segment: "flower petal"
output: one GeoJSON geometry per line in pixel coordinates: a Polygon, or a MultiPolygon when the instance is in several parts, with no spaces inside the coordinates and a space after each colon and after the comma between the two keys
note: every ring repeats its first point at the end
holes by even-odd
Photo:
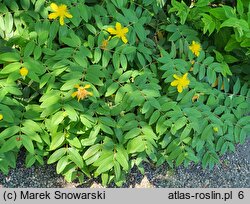
{"type": "Polygon", "coordinates": [[[68,18],[72,18],[73,17],[70,13],[66,12],[65,11],[65,16],[68,18]]]}
{"type": "Polygon", "coordinates": [[[108,28],[106,29],[110,34],[114,35],[117,34],[117,31],[113,28],[108,28]]]}
{"type": "Polygon", "coordinates": [[[58,6],[54,3],[50,3],[52,4],[50,6],[52,10],[57,11],[58,10],[58,6]]]}
{"type": "Polygon", "coordinates": [[[188,73],[186,73],[183,75],[183,79],[187,79],[187,77],[188,73]]]}
{"type": "Polygon", "coordinates": [[[84,89],[87,89],[91,87],[92,86],[88,84],[84,86],[84,89]]]}
{"type": "Polygon", "coordinates": [[[91,92],[87,92],[88,95],[93,96],[93,93],[91,92]]]}
{"type": "Polygon", "coordinates": [[[183,89],[184,88],[180,85],[178,85],[177,88],[178,92],[181,93],[182,93],[183,89]]]}
{"type": "Polygon", "coordinates": [[[180,77],[175,74],[172,76],[176,79],[180,79],[180,77]]]}
{"type": "Polygon", "coordinates": [[[116,29],[117,30],[121,30],[122,27],[120,23],[118,22],[116,22],[116,27],[115,25],[116,29]]]}
{"type": "Polygon", "coordinates": [[[121,36],[123,37],[121,38],[124,43],[126,44],[128,41],[126,37],[125,36],[121,36]]]}
{"type": "Polygon", "coordinates": [[[129,29],[126,27],[125,26],[122,30],[122,34],[123,32],[124,34],[128,33],[129,29]]]}
{"type": "Polygon", "coordinates": [[[60,25],[64,25],[64,17],[62,16],[60,16],[60,21],[59,19],[60,25]]]}
{"type": "Polygon", "coordinates": [[[177,86],[179,84],[178,80],[175,80],[171,82],[171,86],[177,86]]]}
{"type": "Polygon", "coordinates": [[[75,92],[70,95],[74,98],[77,94],[77,92],[75,92]]]}
{"type": "Polygon", "coordinates": [[[58,13],[50,13],[48,16],[49,19],[56,19],[58,17],[58,13]]]}

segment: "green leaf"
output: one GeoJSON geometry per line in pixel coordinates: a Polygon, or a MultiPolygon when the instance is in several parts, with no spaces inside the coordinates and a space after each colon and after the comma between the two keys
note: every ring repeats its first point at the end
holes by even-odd
{"type": "Polygon", "coordinates": [[[88,22],[88,18],[90,18],[88,16],[89,10],[87,6],[83,4],[80,4],[77,6],[80,12],[81,17],[82,17],[85,22],[88,22]]]}
{"type": "Polygon", "coordinates": [[[86,80],[93,84],[100,86],[103,86],[103,83],[101,79],[100,78],[104,76],[103,72],[101,70],[99,65],[97,65],[99,66],[96,65],[88,67],[86,73],[87,73],[86,76],[86,80]]]}
{"type": "Polygon", "coordinates": [[[240,15],[241,17],[244,13],[244,6],[242,2],[242,0],[237,0],[237,11],[240,15]]]}
{"type": "Polygon", "coordinates": [[[105,96],[106,97],[110,96],[116,92],[119,87],[119,84],[117,82],[113,82],[107,89],[107,93],[106,91],[105,96]]]}
{"type": "Polygon", "coordinates": [[[96,35],[97,31],[96,31],[95,27],[90,24],[86,24],[87,29],[92,33],[96,35]]]}
{"type": "Polygon", "coordinates": [[[62,123],[62,122],[64,119],[64,115],[62,114],[65,114],[61,111],[59,111],[53,115],[51,119],[51,124],[56,127],[57,126],[61,123],[62,123]]]}
{"type": "Polygon", "coordinates": [[[223,62],[224,60],[224,59],[223,55],[219,52],[215,50],[213,50],[216,55],[216,60],[219,62],[223,62]]]}
{"type": "Polygon", "coordinates": [[[0,61],[9,62],[16,62],[20,61],[20,57],[19,53],[15,52],[8,52],[6,53],[0,54],[0,61]]]}
{"type": "Polygon", "coordinates": [[[179,155],[176,160],[176,165],[177,167],[181,165],[183,162],[185,158],[185,153],[184,155],[183,153],[179,155]]]}
{"type": "Polygon", "coordinates": [[[21,67],[21,63],[19,62],[15,62],[10,64],[9,64],[3,68],[0,72],[0,74],[9,74],[14,72],[20,69],[21,67]]]}
{"type": "Polygon", "coordinates": [[[42,132],[43,131],[39,123],[35,122],[31,120],[27,119],[28,120],[23,121],[23,126],[25,126],[29,128],[32,128],[33,131],[38,132],[42,132]]]}
{"type": "Polygon", "coordinates": [[[202,20],[204,24],[203,31],[204,35],[207,31],[209,31],[209,35],[211,35],[215,29],[216,25],[214,20],[211,16],[204,13],[202,13],[203,18],[202,19],[202,20]]]}
{"type": "Polygon", "coordinates": [[[96,171],[95,174],[95,176],[97,176],[104,172],[105,172],[111,169],[114,165],[114,156],[112,155],[108,156],[107,158],[103,159],[96,171]]]}
{"type": "Polygon", "coordinates": [[[239,77],[233,87],[233,94],[238,94],[241,88],[241,85],[239,77]]]}
{"type": "Polygon", "coordinates": [[[66,80],[66,84],[65,82],[61,88],[59,89],[63,91],[69,90],[73,90],[74,86],[77,84],[79,84],[80,80],[78,79],[72,79],[67,81],[66,80]]]}
{"type": "Polygon", "coordinates": [[[124,139],[125,141],[135,137],[139,135],[141,133],[141,129],[137,128],[134,128],[132,129],[124,135],[124,139]]]}
{"type": "Polygon", "coordinates": [[[127,47],[126,45],[122,51],[123,54],[130,54],[135,53],[136,49],[136,47],[127,45],[127,47]]]}
{"type": "Polygon", "coordinates": [[[66,154],[67,150],[66,148],[59,148],[61,149],[57,149],[49,158],[47,162],[49,164],[51,164],[59,160],[66,154]]]}
{"type": "Polygon", "coordinates": [[[120,60],[121,66],[125,71],[127,68],[127,64],[128,64],[126,56],[124,54],[120,54],[120,60]]]}
{"type": "Polygon", "coordinates": [[[86,165],[89,165],[97,161],[99,158],[101,154],[101,152],[97,152],[97,153],[86,160],[85,161],[86,165]]]}
{"type": "Polygon", "coordinates": [[[185,116],[180,118],[174,123],[174,126],[175,130],[179,130],[180,129],[187,124],[187,119],[185,116]]]}
{"type": "Polygon", "coordinates": [[[210,125],[206,126],[206,127],[202,133],[201,138],[203,140],[211,139],[210,140],[213,138],[213,131],[211,125],[210,125]]]}
{"type": "Polygon", "coordinates": [[[182,141],[188,136],[189,136],[190,133],[192,129],[190,126],[191,125],[186,125],[186,126],[181,134],[180,139],[182,141]]]}
{"type": "Polygon", "coordinates": [[[13,31],[13,27],[14,21],[11,13],[9,11],[7,14],[6,12],[5,19],[5,30],[6,34],[8,34],[12,32],[13,31]]]}
{"type": "Polygon", "coordinates": [[[225,51],[229,52],[235,49],[239,49],[238,48],[240,45],[240,43],[235,40],[237,39],[233,38],[229,38],[231,39],[228,41],[226,46],[225,47],[225,51]]]}
{"type": "Polygon", "coordinates": [[[186,158],[187,158],[192,161],[197,162],[195,163],[199,162],[199,158],[196,156],[195,156],[193,152],[189,151],[190,152],[186,153],[186,158]]]}
{"type": "Polygon", "coordinates": [[[4,142],[0,150],[0,153],[8,152],[8,151],[12,150],[17,147],[16,142],[16,137],[12,137],[10,138],[6,141],[4,142]]]}
{"type": "Polygon", "coordinates": [[[81,156],[77,150],[73,148],[68,148],[69,158],[70,159],[80,168],[83,168],[84,166],[83,160],[81,156]]]}
{"type": "Polygon", "coordinates": [[[29,136],[23,135],[22,138],[22,143],[23,145],[26,149],[27,150],[32,154],[36,153],[35,152],[33,143],[29,136]]]}
{"type": "Polygon", "coordinates": [[[113,55],[112,61],[115,69],[119,69],[120,65],[120,56],[116,51],[113,55]]]}
{"type": "Polygon", "coordinates": [[[129,170],[128,158],[128,154],[126,150],[125,151],[124,147],[120,146],[117,146],[116,151],[117,149],[117,152],[115,156],[116,161],[118,161],[121,166],[122,166],[125,171],[129,170]]]}
{"type": "Polygon", "coordinates": [[[57,163],[56,170],[57,174],[60,174],[66,167],[69,163],[68,158],[68,156],[63,156],[57,163]]]}
{"type": "Polygon", "coordinates": [[[121,175],[121,168],[119,163],[115,161],[114,162],[114,170],[116,178],[117,179],[119,179],[121,175]]]}
{"type": "Polygon", "coordinates": [[[65,104],[64,106],[65,112],[66,112],[68,117],[73,121],[77,121],[78,117],[78,114],[72,106],[68,104],[65,104]]]}
{"type": "Polygon", "coordinates": [[[220,153],[222,154],[226,153],[226,152],[228,149],[228,143],[226,141],[222,146],[220,153]]]}
{"type": "Polygon", "coordinates": [[[116,121],[113,119],[109,117],[101,117],[103,116],[99,117],[100,122],[105,125],[112,127],[115,127],[116,125],[116,121]]]}
{"type": "Polygon", "coordinates": [[[121,75],[120,76],[118,80],[120,83],[124,83],[125,82],[131,77],[132,73],[132,71],[130,70],[125,72],[121,75]]]}
{"type": "Polygon", "coordinates": [[[101,52],[100,48],[96,48],[94,52],[94,59],[93,63],[95,64],[99,62],[102,56],[102,52],[101,52]]]}
{"type": "Polygon", "coordinates": [[[72,147],[75,147],[80,149],[82,146],[80,140],[74,135],[69,135],[71,136],[66,139],[72,147]]]}
{"type": "Polygon", "coordinates": [[[108,65],[111,58],[111,56],[110,52],[109,52],[106,50],[103,51],[102,60],[102,65],[103,67],[107,67],[107,65],[108,65]]]}
{"type": "Polygon", "coordinates": [[[74,25],[74,26],[78,27],[80,25],[81,21],[82,20],[80,16],[80,12],[78,6],[76,7],[71,7],[69,12],[72,14],[73,14],[73,18],[70,18],[70,20],[74,25]]]}
{"type": "MultiPolygon", "coordinates": [[[[48,107],[53,105],[58,104],[58,103],[60,100],[60,96],[56,95],[53,95],[46,97],[45,101],[44,99],[40,107],[44,109],[48,108],[48,107]]],[[[43,99],[42,97],[41,100],[43,99]]]]}
{"type": "Polygon", "coordinates": [[[65,37],[61,37],[60,40],[65,44],[71,47],[77,48],[80,47],[81,43],[81,41],[78,41],[74,38],[65,37]]]}
{"type": "Polygon", "coordinates": [[[228,141],[229,150],[232,150],[230,151],[235,152],[235,147],[233,143],[229,142],[228,141]]]}
{"type": "Polygon", "coordinates": [[[170,160],[172,160],[178,157],[182,152],[181,148],[177,146],[170,154],[168,158],[170,160]]]}
{"type": "Polygon", "coordinates": [[[2,140],[10,137],[14,135],[20,131],[20,127],[18,126],[12,126],[10,127],[9,127],[3,130],[0,134],[0,139],[2,140]]]}
{"type": "Polygon", "coordinates": [[[50,146],[50,150],[54,150],[58,148],[63,143],[65,139],[65,137],[64,133],[60,132],[56,133],[52,135],[52,140],[50,146]]]}
{"type": "Polygon", "coordinates": [[[226,20],[221,24],[220,28],[227,27],[231,27],[236,28],[239,33],[240,36],[243,36],[243,31],[247,31],[249,29],[249,25],[248,25],[247,21],[243,20],[244,19],[240,19],[233,17],[230,18],[226,20]]]}
{"type": "Polygon", "coordinates": [[[240,144],[244,144],[245,141],[247,136],[247,133],[244,128],[243,128],[240,133],[240,144]]]}
{"type": "Polygon", "coordinates": [[[26,57],[30,56],[33,52],[35,48],[36,45],[35,42],[31,41],[25,46],[24,53],[24,57],[26,57]]]}
{"type": "Polygon", "coordinates": [[[35,163],[36,159],[34,155],[29,153],[26,157],[25,162],[26,169],[27,168],[31,167],[34,163],[35,163]]]}
{"type": "Polygon", "coordinates": [[[137,52],[137,57],[142,67],[145,67],[146,66],[146,62],[145,59],[141,53],[137,52]]]}
{"type": "Polygon", "coordinates": [[[20,0],[21,5],[24,10],[28,10],[30,6],[30,0],[20,0]]]}
{"type": "Polygon", "coordinates": [[[3,120],[7,121],[5,122],[13,123],[14,121],[15,116],[12,110],[12,109],[7,106],[0,103],[0,110],[2,115],[4,115],[4,119],[3,120]]]}
{"type": "Polygon", "coordinates": [[[101,150],[101,145],[100,144],[96,144],[88,148],[86,152],[84,153],[83,158],[85,160],[89,159],[91,157],[101,150]]]}
{"type": "Polygon", "coordinates": [[[160,116],[160,111],[158,110],[156,110],[152,115],[150,118],[149,123],[149,125],[151,125],[155,123],[158,119],[160,116]]]}
{"type": "Polygon", "coordinates": [[[141,136],[137,136],[139,137],[133,138],[131,141],[130,139],[127,145],[127,149],[128,153],[129,153],[142,152],[145,150],[145,145],[143,139],[143,137],[141,136]]]}

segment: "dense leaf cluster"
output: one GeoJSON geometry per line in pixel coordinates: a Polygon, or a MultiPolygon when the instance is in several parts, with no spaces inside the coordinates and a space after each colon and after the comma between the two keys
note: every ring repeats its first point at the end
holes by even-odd
{"type": "Polygon", "coordinates": [[[250,130],[250,108],[249,69],[243,70],[249,63],[250,14],[248,1],[239,1],[236,8],[223,5],[212,6],[213,0],[198,0],[191,5],[178,1],[146,0],[133,1],[125,0],[107,0],[103,1],[87,0],[58,0],[51,2],[43,0],[21,0],[17,1],[3,0],[0,4],[0,170],[7,175],[9,168],[15,168],[17,156],[21,148],[26,149],[26,166],[30,167],[36,163],[56,163],[56,173],[64,175],[68,182],[78,178],[81,183],[87,177],[101,177],[104,185],[114,181],[118,185],[122,185],[128,172],[135,166],[143,173],[142,161],[147,161],[159,165],[166,163],[172,168],[183,164],[187,166],[192,162],[197,163],[201,162],[203,167],[213,168],[219,161],[222,154],[235,150],[235,144],[244,142],[250,130]]]}

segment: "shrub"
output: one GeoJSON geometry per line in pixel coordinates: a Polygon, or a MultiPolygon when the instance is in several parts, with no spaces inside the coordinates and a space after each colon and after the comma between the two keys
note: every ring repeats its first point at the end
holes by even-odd
{"type": "MultiPolygon", "coordinates": [[[[44,164],[44,159],[48,164],[56,163],[56,172],[65,176],[66,181],[77,179],[82,183],[86,177],[101,177],[104,185],[114,181],[119,187],[125,181],[127,173],[136,165],[143,174],[142,162],[147,161],[159,165],[166,163],[171,167],[201,162],[204,168],[213,166],[219,162],[220,156],[228,151],[235,151],[235,143],[244,143],[250,128],[249,103],[250,92],[249,85],[241,76],[233,75],[228,63],[217,50],[216,44],[211,44],[211,38],[201,34],[199,24],[195,27],[181,18],[180,24],[177,17],[182,12],[177,9],[175,0],[172,7],[163,1],[143,0],[134,2],[125,0],[88,1],[80,0],[47,2],[43,0],[26,0],[14,1],[4,0],[0,5],[0,34],[1,38],[0,57],[0,168],[3,173],[7,174],[10,167],[15,168],[17,156],[22,147],[26,150],[26,168],[36,163],[44,164]],[[178,11],[177,15],[168,13],[178,11]]],[[[206,7],[209,1],[204,1],[206,7]]]]}
{"type": "Polygon", "coordinates": [[[229,5],[221,4],[220,1],[213,5],[214,1],[206,0],[199,0],[194,3],[190,7],[182,1],[181,3],[175,0],[171,0],[173,6],[170,10],[170,12],[178,11],[177,15],[179,16],[182,24],[189,22],[193,26],[204,33],[209,35],[210,37],[211,44],[215,46],[216,50],[214,50],[216,58],[219,62],[223,62],[231,64],[231,70],[239,75],[240,73],[244,76],[243,78],[246,82],[249,81],[249,72],[250,37],[249,32],[250,34],[249,21],[250,23],[249,12],[249,0],[241,0],[237,1],[235,8],[229,5]]]}

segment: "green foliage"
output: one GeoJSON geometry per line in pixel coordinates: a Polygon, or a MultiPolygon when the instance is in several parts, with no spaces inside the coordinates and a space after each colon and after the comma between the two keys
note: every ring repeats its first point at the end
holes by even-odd
{"type": "Polygon", "coordinates": [[[236,73],[243,73],[245,81],[249,81],[249,67],[248,69],[250,58],[249,59],[250,49],[250,18],[249,1],[245,0],[238,0],[235,7],[218,3],[218,2],[214,4],[215,1],[211,0],[198,0],[193,4],[189,6],[183,1],[181,3],[176,0],[171,1],[173,7],[169,9],[169,12],[176,12],[176,15],[180,18],[180,22],[183,24],[188,22],[198,29],[209,35],[210,37],[211,44],[216,47],[217,51],[221,53],[220,61],[218,58],[218,54],[216,54],[216,59],[221,62],[222,61],[229,64],[232,64],[232,70],[236,73]],[[245,63],[239,65],[240,60],[245,63]]]}
{"type": "MultiPolygon", "coordinates": [[[[237,14],[227,6],[212,8],[208,6],[209,1],[197,1],[192,9],[183,2],[172,1],[172,7],[165,1],[142,0],[138,1],[127,1],[109,0],[100,2],[93,0],[55,1],[58,5],[65,4],[73,18],[64,18],[64,25],[60,25],[59,19],[48,19],[53,10],[49,5],[54,2],[26,0],[14,1],[5,0],[0,3],[0,151],[0,170],[7,175],[9,168],[15,168],[18,153],[23,148],[26,155],[25,163],[27,168],[35,164],[56,163],[56,172],[62,174],[68,182],[78,179],[81,183],[88,177],[100,177],[104,185],[113,182],[120,187],[126,180],[126,176],[135,165],[143,173],[142,161],[151,162],[157,165],[167,163],[171,167],[182,165],[187,166],[192,162],[201,163],[203,167],[213,168],[219,161],[221,155],[229,151],[235,151],[235,144],[244,143],[250,128],[249,84],[246,80],[249,75],[241,76],[241,71],[235,72],[232,68],[244,66],[249,62],[241,60],[249,58],[238,52],[236,56],[233,49],[225,53],[216,42],[215,35],[224,35],[230,28],[231,35],[226,44],[234,37],[239,44],[249,37],[245,22],[247,18],[244,0],[237,5],[237,14]],[[118,33],[117,22],[121,24],[122,33],[118,33]],[[230,23],[233,14],[238,23],[230,23]],[[204,24],[200,25],[196,19],[201,17],[204,24]],[[188,73],[187,80],[181,77],[188,73]],[[177,91],[180,85],[184,91],[177,91]],[[129,42],[125,44],[122,36],[129,42]]],[[[242,46],[242,52],[249,47],[242,46]]]]}

